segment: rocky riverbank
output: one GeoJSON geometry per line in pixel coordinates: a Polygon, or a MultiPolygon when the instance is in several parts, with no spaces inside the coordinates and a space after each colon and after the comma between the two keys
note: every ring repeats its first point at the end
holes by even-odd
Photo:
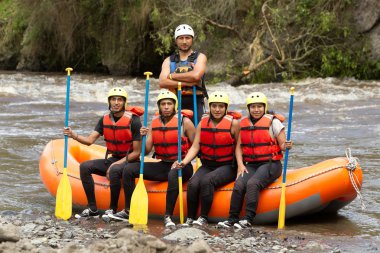
{"type": "Polygon", "coordinates": [[[76,220],[63,221],[55,219],[50,213],[35,214],[31,213],[18,213],[8,211],[0,213],[0,252],[38,252],[45,253],[60,252],[65,253],[88,252],[344,252],[339,247],[326,244],[322,238],[300,233],[294,236],[294,232],[273,230],[263,227],[256,227],[239,231],[215,229],[215,225],[209,225],[205,230],[193,227],[187,228],[179,228],[175,230],[163,230],[161,236],[157,237],[146,233],[146,228],[135,229],[125,228],[124,224],[120,222],[105,223],[100,219],[76,220]]]}

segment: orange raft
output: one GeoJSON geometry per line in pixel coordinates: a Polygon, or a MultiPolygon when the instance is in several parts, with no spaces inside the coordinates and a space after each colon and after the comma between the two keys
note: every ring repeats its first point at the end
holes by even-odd
{"type": "MultiPolygon", "coordinates": [[[[354,182],[360,190],[362,183],[362,171],[358,163],[351,167],[347,158],[340,157],[324,161],[309,167],[287,171],[286,196],[286,218],[322,212],[336,212],[341,208],[353,201],[358,196],[353,184],[354,182]]],[[[105,153],[105,147],[97,145],[86,146],[70,139],[68,150],[68,174],[73,194],[72,199],[74,205],[87,206],[87,200],[81,182],[79,172],[79,164],[87,160],[103,158],[105,153]]],[[[40,159],[40,173],[42,181],[50,193],[55,196],[62,173],[63,165],[64,143],[63,139],[51,140],[45,147],[40,159]]],[[[278,210],[281,194],[281,188],[282,178],[279,179],[261,192],[255,223],[270,223],[277,222],[278,216],[278,210]]],[[[164,215],[167,182],[155,182],[145,180],[145,185],[148,192],[149,202],[149,215],[154,216],[164,215]]],[[[209,216],[211,221],[225,219],[228,215],[231,195],[233,187],[233,182],[219,189],[215,192],[213,204],[209,216]]],[[[95,186],[95,192],[98,209],[109,209],[110,197],[109,181],[104,177],[93,175],[95,186]]],[[[119,200],[119,209],[124,208],[124,194],[122,190],[119,200]]],[[[183,188],[184,209],[186,214],[186,184],[183,188]]],[[[178,215],[178,202],[175,214],[178,215]]],[[[146,160],[153,161],[149,157],[146,160]]],[[[244,211],[240,214],[244,216],[244,211]]]]}

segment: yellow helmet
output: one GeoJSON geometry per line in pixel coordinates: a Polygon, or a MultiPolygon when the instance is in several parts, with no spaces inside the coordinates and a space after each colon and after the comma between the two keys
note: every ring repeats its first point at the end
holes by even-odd
{"type": "Polygon", "coordinates": [[[217,102],[220,103],[225,103],[227,105],[226,108],[226,114],[228,109],[229,103],[229,98],[227,94],[227,93],[219,91],[215,91],[209,95],[208,101],[209,107],[211,107],[211,103],[217,102]]]}
{"type": "Polygon", "coordinates": [[[173,99],[175,102],[175,106],[174,108],[176,112],[178,107],[178,102],[177,97],[174,93],[167,89],[160,89],[160,91],[157,97],[157,104],[159,108],[159,102],[164,99],[173,99]]]}
{"type": "Polygon", "coordinates": [[[246,102],[247,107],[251,104],[256,103],[260,103],[264,104],[265,108],[265,113],[267,113],[268,109],[268,103],[267,98],[264,93],[260,92],[252,92],[254,93],[250,93],[247,97],[246,102]]]}
{"type": "Polygon", "coordinates": [[[128,95],[124,88],[118,87],[114,87],[116,88],[112,88],[109,90],[107,98],[108,98],[108,104],[109,102],[111,97],[116,96],[124,97],[125,99],[125,108],[127,107],[127,103],[128,95]]]}

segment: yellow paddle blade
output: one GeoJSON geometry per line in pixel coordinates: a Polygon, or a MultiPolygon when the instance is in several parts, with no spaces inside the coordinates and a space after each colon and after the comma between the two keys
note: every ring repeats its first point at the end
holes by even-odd
{"type": "Polygon", "coordinates": [[[202,164],[201,163],[199,157],[197,157],[196,160],[196,164],[194,173],[197,171],[202,164]]]}
{"type": "Polygon", "coordinates": [[[179,188],[179,200],[180,216],[180,223],[182,224],[184,223],[184,219],[183,202],[183,196],[182,181],[182,177],[180,177],[178,178],[179,188]]]}
{"type": "Polygon", "coordinates": [[[62,176],[57,189],[56,199],[56,203],[55,216],[58,218],[62,219],[67,220],[71,217],[72,213],[72,191],[70,183],[68,177],[66,168],[64,168],[62,176]]]}
{"type": "Polygon", "coordinates": [[[146,225],[148,221],[148,196],[144,183],[142,176],[140,173],[140,177],[135,189],[132,195],[131,202],[130,211],[129,222],[134,225],[146,225]]]}
{"type": "Polygon", "coordinates": [[[283,229],[285,224],[285,216],[286,206],[285,195],[286,185],[284,182],[282,185],[282,189],[280,203],[279,210],[278,225],[278,229],[283,229]]]}

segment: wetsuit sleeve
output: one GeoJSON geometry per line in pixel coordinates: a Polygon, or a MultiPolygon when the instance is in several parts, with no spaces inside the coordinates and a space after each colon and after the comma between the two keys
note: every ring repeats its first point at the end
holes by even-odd
{"type": "Polygon", "coordinates": [[[141,140],[140,129],[142,126],[141,121],[139,117],[135,115],[133,115],[132,118],[131,127],[132,137],[133,141],[139,141],[141,140]]]}
{"type": "Polygon", "coordinates": [[[96,126],[94,130],[95,131],[97,131],[102,137],[103,135],[103,117],[101,117],[96,126]]]}

